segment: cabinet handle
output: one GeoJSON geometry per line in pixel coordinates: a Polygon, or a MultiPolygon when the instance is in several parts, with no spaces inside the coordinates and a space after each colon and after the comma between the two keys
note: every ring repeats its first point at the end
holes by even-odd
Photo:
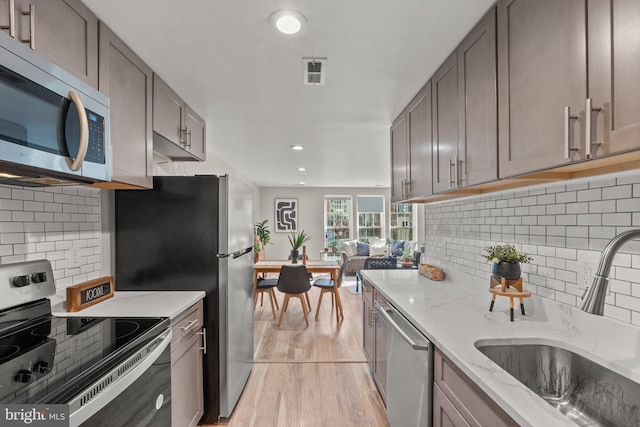
{"type": "Polygon", "coordinates": [[[191,149],[192,137],[192,131],[190,130],[189,129],[187,133],[188,135],[188,148],[191,149]]]}
{"type": "Polygon", "coordinates": [[[459,169],[460,163],[459,158],[457,155],[454,157],[455,165],[454,169],[455,175],[455,187],[458,188],[460,187],[459,175],[459,169]]]}
{"type": "Polygon", "coordinates": [[[570,113],[570,107],[565,105],[564,110],[564,159],[569,159],[571,151],[577,151],[580,149],[576,147],[570,147],[570,120],[576,120],[579,118],[576,116],[572,116],[570,113]]]}
{"type": "Polygon", "coordinates": [[[186,333],[194,326],[198,323],[198,319],[196,319],[191,321],[185,326],[180,328],[182,331],[183,335],[186,333]]]}
{"type": "Polygon", "coordinates": [[[202,347],[198,347],[198,350],[203,350],[203,354],[207,354],[206,332],[206,328],[202,328],[202,330],[201,332],[197,332],[196,335],[202,335],[203,337],[203,341],[202,339],[203,345],[202,347]]]}
{"type": "Polygon", "coordinates": [[[453,179],[452,181],[452,176],[451,171],[454,166],[452,159],[449,159],[449,188],[452,188],[455,183],[453,179]]]}
{"type": "Polygon", "coordinates": [[[29,7],[29,11],[25,12],[21,11],[22,16],[29,16],[30,28],[30,38],[27,40],[22,40],[23,43],[29,43],[31,49],[35,51],[35,5],[30,3],[29,7]]]}
{"type": "Polygon", "coordinates": [[[0,26],[0,29],[5,30],[9,29],[9,35],[13,38],[15,38],[15,0],[9,0],[9,25],[7,26],[0,26]]]}
{"type": "Polygon", "coordinates": [[[179,137],[179,143],[186,146],[186,137],[188,130],[187,128],[183,128],[179,127],[178,129],[179,137]]]}
{"type": "Polygon", "coordinates": [[[591,118],[592,112],[600,112],[602,108],[593,107],[591,98],[586,98],[586,106],[585,110],[586,114],[585,127],[585,137],[586,141],[585,152],[587,158],[591,158],[591,149],[592,145],[600,146],[602,144],[597,142],[592,142],[592,136],[591,132],[592,128],[592,123],[591,118]]]}

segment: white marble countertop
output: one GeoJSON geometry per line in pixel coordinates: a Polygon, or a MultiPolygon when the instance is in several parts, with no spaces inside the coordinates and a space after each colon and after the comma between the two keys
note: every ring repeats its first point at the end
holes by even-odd
{"type": "Polygon", "coordinates": [[[508,297],[497,297],[493,312],[489,312],[490,297],[488,279],[482,280],[460,272],[446,271],[445,281],[432,281],[419,275],[416,270],[363,270],[362,272],[386,298],[488,395],[517,422],[524,426],[575,426],[575,424],[476,349],[475,343],[480,340],[500,340],[507,344],[512,340],[534,344],[551,344],[575,352],[635,381],[640,383],[640,328],[614,320],[582,312],[576,308],[536,296],[524,300],[526,315],[522,317],[516,300],[514,323],[510,321],[508,297]]]}
{"type": "Polygon", "coordinates": [[[116,291],[113,297],[77,312],[67,312],[65,308],[66,294],[66,289],[59,289],[54,296],[50,297],[53,315],[61,317],[168,317],[172,319],[197,302],[205,297],[205,292],[201,291],[116,291]]]}

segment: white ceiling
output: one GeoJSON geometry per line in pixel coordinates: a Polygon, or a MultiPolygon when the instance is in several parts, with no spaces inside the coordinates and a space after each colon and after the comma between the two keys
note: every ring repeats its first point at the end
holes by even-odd
{"type": "Polygon", "coordinates": [[[357,187],[390,186],[389,127],[393,120],[490,6],[494,0],[181,0],[82,0],[207,121],[207,140],[209,151],[231,165],[259,186],[293,186],[304,180],[306,186],[357,187]],[[296,37],[287,37],[276,33],[269,25],[269,16],[279,9],[294,9],[306,16],[309,25],[306,33],[296,37]],[[303,86],[302,57],[328,57],[326,86],[303,86]],[[306,148],[299,153],[288,149],[291,144],[301,144],[306,148]],[[296,171],[300,166],[308,168],[306,172],[296,171]]]}

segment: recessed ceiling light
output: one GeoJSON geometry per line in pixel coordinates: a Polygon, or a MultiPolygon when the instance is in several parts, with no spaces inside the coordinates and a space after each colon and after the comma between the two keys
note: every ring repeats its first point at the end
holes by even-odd
{"type": "Polygon", "coordinates": [[[304,147],[300,145],[292,145],[289,147],[293,150],[298,151],[303,150],[304,147]]]}
{"type": "Polygon", "coordinates": [[[305,17],[298,12],[290,10],[279,10],[271,15],[269,19],[270,24],[281,33],[288,35],[294,35],[303,33],[305,31],[307,22],[305,17]]]}
{"type": "Polygon", "coordinates": [[[303,181],[300,181],[299,183],[300,185],[304,185],[307,184],[303,181]]]}
{"type": "Polygon", "coordinates": [[[297,170],[301,172],[307,171],[306,170],[306,168],[304,167],[299,167],[297,170]]]}

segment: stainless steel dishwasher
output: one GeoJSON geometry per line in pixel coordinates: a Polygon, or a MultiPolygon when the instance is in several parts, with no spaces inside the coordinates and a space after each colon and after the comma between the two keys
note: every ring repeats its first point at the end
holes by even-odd
{"type": "Polygon", "coordinates": [[[387,325],[387,376],[386,399],[387,418],[391,427],[400,427],[419,426],[430,427],[432,423],[433,362],[433,344],[425,337],[400,313],[389,302],[382,305],[376,301],[376,310],[385,321],[387,325]]]}

